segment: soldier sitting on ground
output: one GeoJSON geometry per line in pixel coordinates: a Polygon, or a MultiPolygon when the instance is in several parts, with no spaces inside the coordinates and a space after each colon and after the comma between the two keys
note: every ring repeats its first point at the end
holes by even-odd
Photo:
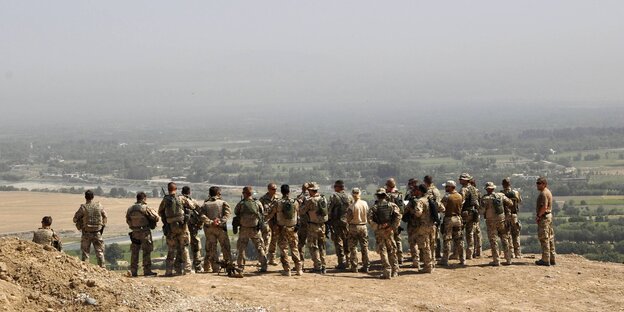
{"type": "Polygon", "coordinates": [[[32,241],[38,244],[43,245],[47,245],[52,246],[59,251],[63,250],[62,249],[62,245],[61,241],[59,237],[53,229],[51,229],[52,221],[52,216],[43,216],[41,223],[42,227],[34,232],[33,239],[32,241]]]}

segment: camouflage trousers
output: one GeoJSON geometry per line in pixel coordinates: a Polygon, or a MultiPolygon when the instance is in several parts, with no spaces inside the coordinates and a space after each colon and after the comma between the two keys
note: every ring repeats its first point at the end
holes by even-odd
{"type": "Polygon", "coordinates": [[[487,230],[488,237],[492,253],[493,263],[498,265],[499,261],[499,250],[498,246],[497,237],[501,239],[501,248],[504,254],[507,263],[510,264],[511,262],[510,239],[508,231],[506,227],[504,218],[502,219],[486,220],[487,230]]]}
{"type": "Polygon", "coordinates": [[[521,256],[520,239],[521,225],[517,214],[512,214],[510,218],[511,223],[509,228],[509,232],[511,239],[512,244],[515,257],[519,258],[521,256]]]}
{"type": "Polygon", "coordinates": [[[350,224],[348,232],[348,245],[350,249],[349,252],[350,268],[357,271],[358,263],[357,246],[359,245],[361,250],[362,256],[362,268],[368,268],[369,264],[368,247],[369,241],[368,236],[368,232],[366,224],[360,225],[350,224]]]}
{"type": "Polygon", "coordinates": [[[300,220],[299,225],[299,231],[297,231],[297,235],[299,238],[299,244],[297,244],[297,248],[299,249],[299,258],[301,261],[301,267],[303,267],[303,263],[305,260],[305,248],[306,242],[308,239],[308,221],[302,222],[300,220]]]}
{"type": "Polygon", "coordinates": [[[239,235],[237,243],[237,266],[242,269],[244,268],[245,256],[245,250],[250,240],[257,250],[258,258],[262,270],[266,270],[267,266],[267,260],[265,250],[265,245],[260,232],[256,227],[244,227],[240,226],[239,235]]]}
{"type": "Polygon", "coordinates": [[[349,258],[348,229],[348,223],[341,221],[332,222],[332,228],[333,232],[331,237],[334,244],[335,250],[339,265],[346,264],[346,260],[349,258]]]}
{"type": "Polygon", "coordinates": [[[271,228],[268,223],[264,222],[261,228],[261,234],[264,246],[264,251],[266,252],[269,250],[272,237],[272,232],[271,228]]]}
{"type": "Polygon", "coordinates": [[[479,252],[478,255],[480,255],[481,247],[481,235],[479,222],[481,217],[474,219],[472,215],[470,215],[466,218],[464,218],[465,231],[466,243],[466,259],[472,259],[474,255],[476,255],[477,251],[479,252]]]}
{"type": "Polygon", "coordinates": [[[268,225],[271,233],[270,236],[270,240],[268,246],[268,254],[270,258],[274,258],[277,249],[279,238],[278,231],[280,230],[277,224],[272,220],[268,223],[268,225]]]}
{"type": "Polygon", "coordinates": [[[280,226],[276,225],[276,231],[280,253],[280,260],[285,271],[290,271],[291,268],[289,259],[288,258],[288,249],[290,248],[291,253],[291,257],[294,263],[296,271],[301,269],[301,262],[299,257],[298,242],[298,236],[294,226],[280,226]]]}
{"type": "Polygon", "coordinates": [[[412,263],[412,267],[416,268],[420,268],[419,262],[420,256],[420,252],[417,243],[417,227],[415,226],[408,226],[407,230],[408,234],[408,241],[409,247],[412,263]]]}
{"type": "MultiPolygon", "coordinates": [[[[422,256],[423,254],[423,271],[429,273],[433,270],[432,254],[434,257],[434,253],[432,253],[431,244],[431,239],[434,235],[432,226],[417,226],[415,232],[415,240],[417,244],[417,248],[423,251],[422,256]]],[[[418,251],[416,254],[419,255],[418,251]]]]}
{"type": "Polygon", "coordinates": [[[396,256],[396,243],[394,239],[394,231],[386,229],[376,230],[375,234],[377,249],[381,259],[381,263],[383,267],[383,274],[384,278],[391,278],[393,274],[398,274],[399,270],[398,260],[396,256]]]}
{"type": "Polygon", "coordinates": [[[144,230],[136,230],[132,231],[132,239],[140,243],[136,245],[134,241],[130,246],[130,272],[135,275],[139,269],[139,252],[143,250],[143,273],[152,272],[152,250],[154,250],[154,243],[152,240],[152,231],[148,229],[144,230]]]}
{"type": "Polygon", "coordinates": [[[464,252],[464,245],[462,229],[462,225],[461,218],[457,216],[451,217],[445,217],[443,225],[444,227],[444,232],[443,236],[444,244],[442,259],[442,263],[448,264],[449,258],[449,254],[451,250],[451,246],[455,247],[453,251],[459,256],[460,263],[464,263],[465,259],[464,252]]]}
{"type": "MultiPolygon", "coordinates": [[[[437,226],[433,225],[431,230],[429,242],[430,251],[431,255],[431,259],[436,259],[436,252],[438,237],[438,233],[439,231],[437,226]]],[[[435,266],[435,261],[431,263],[433,263],[433,266],[435,266]]]]}
{"type": "Polygon", "coordinates": [[[205,252],[206,250],[203,266],[204,272],[218,272],[221,268],[217,262],[219,258],[217,251],[217,242],[220,246],[224,261],[229,263],[231,260],[231,247],[228,233],[220,226],[215,226],[207,225],[203,227],[206,241],[205,246],[205,252]]]}
{"type": "Polygon", "coordinates": [[[187,247],[189,244],[189,233],[186,225],[180,226],[173,224],[172,223],[169,235],[165,237],[168,249],[166,260],[166,275],[171,275],[173,270],[178,274],[187,273],[191,272],[191,266],[190,259],[187,247]]]}
{"type": "Polygon", "coordinates": [[[315,271],[325,267],[325,250],[326,246],[325,225],[323,224],[309,223],[307,227],[308,227],[307,236],[307,241],[308,249],[312,259],[315,271]]]}
{"type": "Polygon", "coordinates": [[[401,262],[402,264],[403,260],[403,248],[401,236],[398,232],[398,228],[394,230],[393,238],[395,242],[396,248],[396,255],[397,261],[401,262]]]}
{"type": "Polygon", "coordinates": [[[100,232],[84,232],[83,230],[81,240],[81,257],[82,261],[89,261],[90,248],[91,244],[93,245],[98,264],[101,268],[105,266],[104,261],[104,244],[100,232]]]}
{"type": "Polygon", "coordinates": [[[201,265],[203,259],[201,255],[201,241],[199,233],[200,229],[195,226],[189,226],[190,242],[190,251],[191,249],[190,255],[192,262],[193,269],[197,272],[201,270],[201,265]]]}
{"type": "Polygon", "coordinates": [[[555,249],[555,245],[554,232],[552,220],[552,214],[548,214],[542,218],[538,224],[538,239],[539,239],[542,251],[542,260],[547,263],[551,261],[555,261],[556,252],[555,249]]]}
{"type": "Polygon", "coordinates": [[[476,221],[474,225],[474,239],[473,237],[474,243],[474,256],[480,257],[481,256],[482,248],[482,236],[480,224],[481,217],[479,217],[476,221]]]}

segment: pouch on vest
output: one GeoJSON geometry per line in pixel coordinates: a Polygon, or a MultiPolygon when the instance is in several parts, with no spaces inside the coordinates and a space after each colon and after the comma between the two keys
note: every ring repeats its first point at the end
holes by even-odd
{"type": "Polygon", "coordinates": [[[292,200],[288,199],[289,200],[283,200],[282,203],[282,213],[285,218],[286,219],[290,220],[294,218],[295,214],[295,210],[294,203],[292,200]]]}

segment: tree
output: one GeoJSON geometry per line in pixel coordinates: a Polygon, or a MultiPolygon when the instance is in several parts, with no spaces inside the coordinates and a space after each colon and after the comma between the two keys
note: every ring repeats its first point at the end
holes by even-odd
{"type": "Polygon", "coordinates": [[[104,194],[104,192],[101,186],[98,186],[94,191],[94,195],[99,196],[103,196],[104,194]]]}
{"type": "Polygon", "coordinates": [[[105,259],[105,260],[114,265],[116,265],[117,264],[117,260],[123,259],[123,251],[121,247],[116,243],[113,243],[112,245],[106,246],[104,255],[105,259]]]}

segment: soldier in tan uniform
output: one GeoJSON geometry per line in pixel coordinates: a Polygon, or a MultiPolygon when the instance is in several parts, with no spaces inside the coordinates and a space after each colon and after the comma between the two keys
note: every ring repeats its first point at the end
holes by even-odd
{"type": "Polygon", "coordinates": [[[346,214],[347,209],[353,200],[344,192],[345,186],[343,180],[337,180],[334,185],[334,192],[330,197],[328,206],[329,214],[328,224],[330,225],[331,237],[334,243],[335,250],[338,260],[338,264],[335,269],[344,270],[348,267],[346,261],[349,259],[348,229],[346,214]]]}
{"type": "Polygon", "coordinates": [[[542,259],[536,261],[535,264],[540,265],[547,266],[556,264],[555,257],[556,257],[552,209],[552,205],[553,199],[552,194],[548,187],[548,183],[546,177],[541,177],[537,179],[536,186],[537,190],[540,192],[537,198],[536,209],[536,220],[538,227],[538,238],[540,242],[542,250],[542,259]]]}
{"type": "Polygon", "coordinates": [[[240,269],[244,269],[245,254],[244,252],[250,240],[257,251],[260,264],[260,272],[267,272],[267,260],[261,233],[261,229],[263,226],[264,212],[262,203],[252,197],[253,193],[253,189],[250,185],[243,188],[243,199],[237,205],[234,210],[235,216],[239,221],[240,225],[240,229],[237,244],[237,265],[240,269]]]}
{"type": "MultiPolygon", "coordinates": [[[[304,249],[306,244],[307,237],[308,225],[309,220],[307,214],[303,214],[299,213],[298,228],[298,249],[300,253],[300,257],[302,268],[304,267],[305,253],[304,249]]],[[[302,185],[301,192],[296,199],[301,210],[304,205],[305,201],[309,198],[308,188],[310,184],[306,182],[302,185]]]]}
{"type": "Polygon", "coordinates": [[[507,218],[510,214],[510,208],[514,203],[504,195],[500,193],[495,193],[494,191],[496,187],[493,182],[487,182],[485,185],[486,194],[481,198],[481,206],[484,212],[484,217],[486,220],[487,232],[492,254],[493,262],[490,264],[494,266],[499,266],[499,253],[497,239],[497,235],[500,239],[502,248],[506,261],[507,266],[511,264],[510,238],[506,223],[507,218]]]}
{"type": "Polygon", "coordinates": [[[513,204],[511,208],[510,215],[508,218],[507,223],[511,238],[513,246],[514,252],[513,256],[516,258],[521,258],[520,237],[521,226],[519,218],[518,219],[519,206],[522,202],[522,198],[520,193],[516,190],[512,189],[509,177],[502,180],[503,191],[500,191],[508,198],[512,200],[513,204]]]}
{"type": "Polygon", "coordinates": [[[381,262],[383,266],[383,273],[380,277],[384,279],[390,279],[399,275],[399,266],[396,254],[396,250],[397,246],[394,240],[395,234],[401,220],[401,213],[399,208],[395,203],[388,201],[388,197],[384,188],[379,188],[376,193],[377,201],[369,211],[368,220],[372,228],[375,232],[377,250],[381,258],[381,262]]]}
{"type": "Polygon", "coordinates": [[[456,183],[450,179],[444,184],[446,195],[442,198],[440,207],[443,208],[444,214],[444,218],[442,230],[442,234],[444,241],[444,245],[442,258],[440,264],[444,266],[448,266],[449,254],[451,249],[452,243],[460,261],[460,265],[465,265],[464,246],[462,228],[462,223],[461,214],[463,198],[456,190],[456,183]]]}
{"type": "MultiPolygon", "coordinates": [[[[423,178],[423,183],[427,186],[428,190],[427,191],[426,196],[436,202],[438,207],[440,207],[441,199],[442,198],[440,192],[433,182],[433,177],[428,175],[423,178]]],[[[438,224],[433,224],[433,228],[430,247],[431,249],[433,259],[441,258],[441,245],[437,243],[440,238],[438,224]]]]}
{"type": "Polygon", "coordinates": [[[358,272],[358,267],[357,246],[360,245],[362,256],[362,272],[368,273],[369,269],[369,265],[368,246],[369,242],[367,225],[369,209],[368,203],[360,198],[361,192],[359,188],[353,188],[352,193],[353,201],[346,211],[346,220],[348,224],[348,245],[350,249],[350,270],[353,272],[358,272]]]}
{"type": "Polygon", "coordinates": [[[151,271],[152,262],[151,261],[151,253],[153,250],[153,243],[151,230],[154,229],[159,219],[156,211],[155,211],[146,204],[146,195],[143,191],[136,194],[137,201],[133,206],[129,207],[126,213],[126,222],[132,231],[129,234],[132,243],[130,247],[131,251],[131,259],[130,270],[131,276],[136,277],[138,274],[138,268],[139,252],[143,250],[143,270],[144,276],[154,276],[158,274],[151,271]]]}
{"type": "Polygon", "coordinates": [[[319,189],[319,185],[315,182],[311,182],[308,187],[309,197],[305,201],[301,211],[301,215],[306,215],[308,220],[307,245],[314,265],[313,272],[324,274],[326,273],[325,252],[325,243],[326,239],[325,228],[325,224],[328,219],[328,209],[326,199],[318,193],[319,189]]]}
{"type": "Polygon", "coordinates": [[[228,203],[221,198],[221,189],[216,186],[209,187],[209,197],[200,209],[200,218],[203,223],[205,238],[206,239],[205,248],[206,252],[203,265],[204,272],[219,272],[220,268],[218,264],[217,243],[221,246],[224,262],[231,263],[231,248],[227,228],[227,221],[231,213],[231,209],[228,203]]]}
{"type": "Polygon", "coordinates": [[[82,232],[81,243],[81,257],[83,261],[88,261],[89,257],[91,243],[95,250],[98,265],[101,267],[105,267],[104,258],[104,244],[102,238],[102,234],[107,222],[107,215],[102,205],[98,202],[93,202],[94,196],[93,192],[90,190],[86,190],[85,195],[86,203],[81,205],[74,215],[73,221],[78,229],[82,232]]]}
{"type": "Polygon", "coordinates": [[[462,186],[460,193],[464,201],[462,208],[462,216],[467,246],[466,247],[466,259],[471,260],[474,254],[473,253],[475,246],[474,234],[476,226],[479,226],[479,204],[479,196],[478,191],[474,186],[470,184],[471,176],[466,173],[462,173],[459,178],[459,181],[462,186]]]}
{"type": "Polygon", "coordinates": [[[277,185],[274,183],[269,183],[267,186],[267,192],[258,200],[262,203],[264,210],[264,221],[261,229],[263,240],[265,244],[265,249],[267,252],[267,259],[269,265],[277,265],[275,258],[276,249],[277,245],[277,238],[275,231],[277,228],[274,222],[269,219],[268,216],[273,208],[275,207],[279,198],[277,194],[277,185]]]}
{"type": "Polygon", "coordinates": [[[51,246],[58,250],[58,251],[62,251],[62,243],[59,236],[55,232],[51,227],[52,223],[52,217],[48,216],[43,216],[41,223],[41,227],[33,233],[33,242],[42,245],[46,245],[51,246]]]}
{"type": "MultiPolygon", "coordinates": [[[[420,184],[411,191],[414,198],[409,204],[409,209],[407,213],[411,214],[410,219],[412,219],[415,225],[415,240],[419,250],[423,250],[423,266],[422,271],[426,273],[431,273],[434,267],[432,259],[431,246],[430,248],[433,229],[433,223],[430,212],[429,201],[426,195],[428,190],[425,184],[420,184]]],[[[418,259],[414,261],[418,264],[418,259]]],[[[417,250],[416,254],[419,254],[417,250]]]]}
{"type": "Polygon", "coordinates": [[[284,275],[291,276],[291,269],[290,262],[288,258],[288,250],[290,247],[291,257],[294,263],[296,272],[299,276],[303,274],[301,263],[299,256],[298,243],[297,226],[299,206],[297,200],[289,198],[290,190],[290,186],[285,184],[280,187],[282,198],[278,201],[276,207],[270,213],[269,218],[273,219],[277,227],[276,231],[278,243],[281,255],[280,260],[284,270],[284,275]]]}
{"type": "MultiPolygon", "coordinates": [[[[482,236],[480,224],[481,220],[481,215],[483,215],[484,211],[482,207],[479,207],[478,210],[479,213],[475,216],[475,221],[472,221],[475,223],[473,235],[474,247],[473,258],[480,258],[482,250],[482,236]]],[[[477,192],[477,197],[480,201],[482,196],[479,188],[477,186],[474,178],[470,180],[470,184],[474,187],[477,192]]]]}
{"type": "Polygon", "coordinates": [[[187,223],[190,217],[185,214],[184,207],[180,199],[176,194],[177,190],[177,186],[173,181],[168,184],[168,193],[161,202],[159,208],[158,213],[163,222],[163,232],[165,235],[168,248],[166,263],[166,269],[165,276],[172,276],[174,270],[177,275],[184,274],[188,274],[193,272],[191,266],[189,255],[187,247],[190,241],[189,233],[187,223]]]}
{"type": "Polygon", "coordinates": [[[201,272],[202,268],[201,241],[199,231],[203,226],[201,219],[199,217],[199,211],[200,207],[199,203],[191,197],[191,190],[189,186],[184,186],[182,189],[182,196],[179,197],[183,206],[189,215],[189,219],[188,223],[190,243],[189,243],[191,251],[190,253],[190,257],[192,261],[192,266],[195,272],[201,272]]]}
{"type": "MultiPolygon", "coordinates": [[[[396,182],[394,178],[390,178],[386,181],[385,188],[387,196],[387,200],[395,204],[399,207],[400,213],[403,214],[405,206],[403,199],[403,195],[396,187],[396,182]]],[[[394,238],[396,245],[396,254],[399,265],[403,263],[403,249],[401,236],[398,229],[400,225],[400,219],[399,223],[394,231],[394,238]]]]}

